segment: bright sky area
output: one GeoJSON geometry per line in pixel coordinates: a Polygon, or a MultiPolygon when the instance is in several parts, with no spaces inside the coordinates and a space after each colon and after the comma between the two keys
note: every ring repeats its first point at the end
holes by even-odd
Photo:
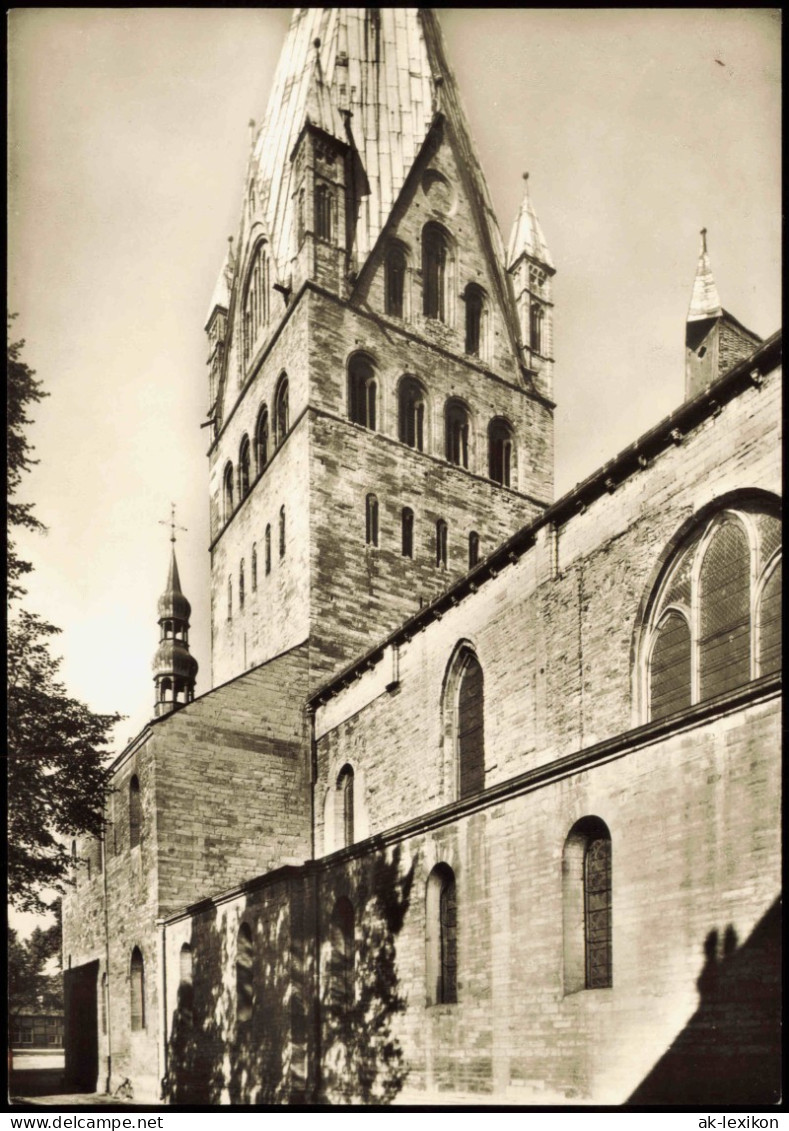
{"type": "MultiPolygon", "coordinates": [[[[41,462],[26,479],[20,499],[32,501],[49,534],[21,539],[22,553],[35,563],[25,604],[64,629],[56,644],[68,690],[98,711],[121,711],[116,752],[152,717],[151,662],[157,641],[156,602],[167,577],[170,502],[177,504],[180,577],[193,609],[191,641],[200,666],[197,694],[210,689],[207,445],[206,311],[229,235],[237,233],[251,119],[261,120],[291,11],[283,9],[19,8],[10,12],[9,308],[19,314],[12,337],[27,339],[24,356],[50,393],[29,433],[41,462]]],[[[753,331],[767,337],[780,325],[780,30],[778,9],[655,10],[442,9],[439,16],[505,239],[520,204],[524,170],[555,264],[556,496],[565,492],[682,402],[684,329],[702,226],[707,226],[712,264],[723,305],[753,331]]]]}

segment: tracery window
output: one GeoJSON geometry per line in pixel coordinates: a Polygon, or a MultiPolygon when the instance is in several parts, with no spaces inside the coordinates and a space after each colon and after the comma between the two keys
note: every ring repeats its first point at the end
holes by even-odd
{"type": "Polygon", "coordinates": [[[256,341],[262,327],[268,319],[268,260],[262,247],[258,246],[255,252],[251,268],[248,274],[243,305],[243,356],[245,365],[252,355],[256,341]]]}
{"type": "Polygon", "coordinates": [[[507,487],[511,485],[511,471],[513,444],[513,434],[510,425],[501,418],[496,418],[489,424],[488,435],[489,469],[489,476],[491,480],[507,487]]]}
{"type": "Polygon", "coordinates": [[[360,353],[351,358],[348,368],[348,413],[351,420],[372,430],[376,429],[376,395],[377,391],[374,367],[370,359],[360,353]]]}
{"type": "Polygon", "coordinates": [[[254,981],[253,977],[254,953],[252,932],[248,923],[242,923],[239,929],[237,937],[236,966],[236,1017],[239,1022],[249,1021],[252,1016],[254,1000],[254,981]]]}
{"type": "Polygon", "coordinates": [[[135,774],[131,779],[129,785],[129,815],[130,847],[134,847],[140,844],[142,818],[140,789],[139,780],[135,774]]]}
{"type": "Polygon", "coordinates": [[[239,453],[239,501],[243,500],[249,492],[250,486],[250,457],[251,453],[249,437],[246,434],[242,440],[239,453]]]}
{"type": "Polygon", "coordinates": [[[144,976],[144,966],[143,959],[140,949],[135,946],[131,954],[130,967],[130,1015],[132,1031],[142,1031],[145,1027],[144,976]]]}
{"type": "Polygon", "coordinates": [[[328,241],[332,239],[333,216],[333,196],[328,184],[317,184],[315,190],[315,233],[317,237],[328,241]]]}
{"type": "Polygon", "coordinates": [[[575,822],[565,842],[562,868],[564,952],[564,993],[571,993],[584,989],[600,989],[612,986],[612,860],[610,831],[601,819],[589,816],[575,822]]]}
{"type": "Polygon", "coordinates": [[[377,497],[373,494],[368,494],[366,498],[366,544],[378,547],[379,533],[379,506],[377,497]]]}
{"type": "Polygon", "coordinates": [[[479,357],[482,351],[482,338],[484,303],[484,293],[481,288],[473,284],[466,286],[465,297],[465,353],[479,357]]]}
{"type": "Polygon", "coordinates": [[[355,927],[353,907],[347,898],[341,897],[335,905],[330,921],[330,950],[328,980],[328,1000],[338,1010],[346,1010],[352,1006],[355,998],[355,927]]]}
{"type": "Polygon", "coordinates": [[[289,385],[287,376],[283,373],[279,380],[275,397],[274,414],[274,439],[275,447],[280,447],[286,437],[289,426],[289,385]]]}
{"type": "Polygon", "coordinates": [[[233,470],[232,463],[228,462],[225,468],[223,479],[223,489],[224,519],[226,523],[229,520],[233,512],[234,500],[233,475],[233,470]]]}
{"type": "Polygon", "coordinates": [[[405,507],[402,511],[402,554],[404,557],[413,558],[413,542],[414,520],[414,514],[411,508],[405,507]]]}
{"type": "Polygon", "coordinates": [[[425,450],[425,431],[426,393],[424,387],[414,377],[406,376],[400,383],[398,394],[398,422],[399,438],[402,442],[419,451],[425,450]]]}
{"type": "Polygon", "coordinates": [[[447,284],[448,238],[442,228],[435,224],[430,223],[424,227],[422,237],[423,312],[425,316],[445,322],[447,318],[447,284]]]}
{"type": "Polygon", "coordinates": [[[468,469],[469,463],[469,412],[465,405],[460,400],[451,400],[447,402],[445,413],[445,443],[446,457],[449,462],[458,466],[468,469]]]}
{"type": "Polygon", "coordinates": [[[427,880],[426,895],[426,995],[428,1006],[457,1003],[457,906],[455,877],[451,868],[445,863],[439,863],[432,870],[427,880]]]}
{"type": "Polygon", "coordinates": [[[781,651],[781,522],[768,504],[746,498],[729,506],[722,506],[712,518],[697,523],[668,562],[650,600],[644,626],[642,646],[646,715],[653,720],[664,718],[697,703],[735,690],[751,680],[779,670],[781,651]]]}
{"type": "Polygon", "coordinates": [[[385,296],[385,310],[386,314],[401,318],[404,316],[404,304],[405,282],[407,263],[404,249],[399,245],[390,245],[386,255],[384,284],[385,296]]]}

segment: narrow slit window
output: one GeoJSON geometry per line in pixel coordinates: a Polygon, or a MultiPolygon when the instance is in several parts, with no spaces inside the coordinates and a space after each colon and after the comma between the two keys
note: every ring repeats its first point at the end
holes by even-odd
{"type": "Polygon", "coordinates": [[[438,520],[436,527],[436,565],[441,568],[447,568],[448,530],[447,523],[443,520],[438,520]]]}
{"type": "Polygon", "coordinates": [[[373,494],[368,494],[366,498],[366,544],[377,547],[379,543],[379,506],[377,497],[373,494]]]}
{"type": "Polygon", "coordinates": [[[455,876],[449,865],[442,863],[435,866],[428,877],[426,893],[426,985],[428,1005],[443,1005],[457,1003],[457,906],[455,876]]]}
{"type": "Polygon", "coordinates": [[[413,558],[414,513],[410,508],[404,507],[402,513],[402,554],[404,557],[413,558]]]}
{"type": "Polygon", "coordinates": [[[402,319],[404,312],[404,289],[406,269],[406,258],[404,250],[397,246],[393,246],[388,249],[385,264],[385,313],[402,319]]]}
{"type": "Polygon", "coordinates": [[[473,568],[479,562],[480,552],[480,542],[478,532],[472,531],[469,535],[469,568],[473,568]]]}
{"type": "Polygon", "coordinates": [[[285,508],[284,505],[280,508],[279,517],[279,555],[280,559],[284,558],[286,550],[286,519],[285,508]]]}
{"type": "Polygon", "coordinates": [[[135,947],[132,952],[130,964],[130,1008],[131,1030],[134,1032],[143,1030],[145,1026],[144,975],[144,966],[142,954],[139,948],[135,947]]]}
{"type": "Polygon", "coordinates": [[[129,813],[130,847],[135,847],[140,844],[142,816],[141,807],[140,787],[138,778],[135,774],[130,780],[129,791],[129,813]]]}
{"type": "Polygon", "coordinates": [[[483,293],[479,287],[472,284],[466,287],[465,298],[465,352],[470,355],[479,356],[481,349],[481,340],[484,300],[483,293]]]}

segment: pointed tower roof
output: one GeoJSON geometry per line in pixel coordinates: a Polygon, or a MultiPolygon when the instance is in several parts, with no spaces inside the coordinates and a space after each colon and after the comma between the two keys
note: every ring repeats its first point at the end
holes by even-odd
{"type": "Polygon", "coordinates": [[[205,325],[208,326],[215,310],[220,307],[228,311],[230,302],[230,291],[232,280],[233,263],[232,246],[232,236],[226,254],[213,291],[206,317],[205,325]]]}
{"type": "Polygon", "coordinates": [[[706,237],[707,231],[704,227],[701,231],[701,244],[698,264],[687,318],[688,322],[719,317],[724,313],[713,275],[707,250],[706,237]]]}
{"type": "Polygon", "coordinates": [[[158,601],[158,609],[159,619],[170,618],[188,621],[191,611],[190,603],[182,592],[174,545],[171,551],[171,556],[166,587],[158,601]]]}
{"type": "Polygon", "coordinates": [[[507,252],[506,266],[510,270],[524,254],[554,270],[554,264],[532,202],[528,186],[529,173],[525,173],[523,178],[525,183],[524,194],[518,215],[511,232],[507,252]]]}
{"type": "MultiPolygon", "coordinates": [[[[265,117],[255,143],[252,164],[266,229],[270,235],[277,274],[287,277],[295,222],[293,170],[288,159],[307,121],[339,139],[354,144],[370,188],[356,226],[353,249],[360,264],[369,257],[439,109],[462,135],[462,149],[472,157],[471,178],[482,180],[452,73],[448,66],[436,17],[428,8],[300,8],[295,10],[276,72],[265,117]]],[[[497,233],[484,182],[477,187],[497,233]]],[[[501,244],[500,233],[492,241],[501,244]]]]}

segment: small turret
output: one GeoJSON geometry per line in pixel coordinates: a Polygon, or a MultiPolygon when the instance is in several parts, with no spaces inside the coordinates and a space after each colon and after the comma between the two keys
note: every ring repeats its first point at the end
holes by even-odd
{"type": "Polygon", "coordinates": [[[523,200],[511,233],[507,251],[507,269],[512,279],[521,330],[524,366],[533,376],[537,385],[545,395],[551,396],[552,388],[553,317],[552,280],[555,268],[528,190],[528,172],[524,176],[525,187],[523,200]]]}
{"type": "Polygon", "coordinates": [[[691,399],[730,369],[739,361],[750,355],[763,339],[747,329],[722,307],[707,251],[707,231],[704,227],[700,232],[701,240],[699,258],[686,323],[686,347],[685,400],[691,399]]]}
{"type": "Polygon", "coordinates": [[[171,557],[166,587],[158,602],[158,620],[160,627],[160,641],[152,664],[156,691],[155,716],[160,717],[193,700],[198,663],[189,651],[188,635],[191,606],[181,589],[175,550],[174,506],[171,521],[171,557]]]}

